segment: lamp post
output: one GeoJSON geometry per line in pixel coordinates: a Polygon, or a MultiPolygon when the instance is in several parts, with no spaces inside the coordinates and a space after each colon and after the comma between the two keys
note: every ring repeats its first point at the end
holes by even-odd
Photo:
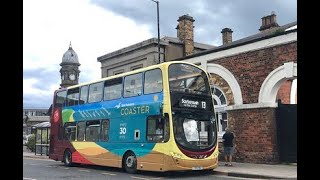
{"type": "Polygon", "coordinates": [[[159,1],[154,0],[150,0],[156,3],[157,5],[157,21],[158,35],[158,63],[160,64],[161,63],[160,58],[160,34],[159,19],[159,1]]]}

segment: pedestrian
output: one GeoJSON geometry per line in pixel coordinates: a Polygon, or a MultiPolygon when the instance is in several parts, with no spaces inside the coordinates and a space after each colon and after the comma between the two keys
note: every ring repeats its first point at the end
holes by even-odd
{"type": "Polygon", "coordinates": [[[156,129],[156,134],[158,135],[162,135],[163,133],[163,127],[161,123],[157,126],[159,127],[156,129]]]}
{"type": "Polygon", "coordinates": [[[155,139],[158,143],[159,142],[163,141],[163,126],[160,122],[160,124],[158,124],[158,128],[156,130],[156,135],[155,139]]]}
{"type": "Polygon", "coordinates": [[[225,162],[225,166],[232,166],[232,158],[234,150],[234,144],[233,139],[234,141],[234,134],[229,130],[231,129],[227,128],[225,129],[225,133],[222,138],[223,139],[224,153],[225,162]]]}

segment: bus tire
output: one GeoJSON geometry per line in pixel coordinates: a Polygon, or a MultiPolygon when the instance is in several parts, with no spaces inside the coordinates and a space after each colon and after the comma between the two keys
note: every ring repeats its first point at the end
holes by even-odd
{"type": "Polygon", "coordinates": [[[73,165],[72,160],[72,154],[70,150],[68,149],[66,150],[65,150],[63,158],[64,165],[69,167],[73,165]]]}
{"type": "Polygon", "coordinates": [[[130,151],[126,153],[123,160],[123,166],[125,171],[129,173],[136,173],[137,169],[137,159],[134,153],[130,151]]]}

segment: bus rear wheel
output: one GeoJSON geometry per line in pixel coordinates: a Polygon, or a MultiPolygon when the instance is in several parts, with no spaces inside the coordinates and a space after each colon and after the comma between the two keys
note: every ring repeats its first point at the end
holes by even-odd
{"type": "Polygon", "coordinates": [[[128,152],[124,157],[124,161],[123,163],[125,171],[129,173],[136,173],[137,169],[137,160],[135,154],[132,152],[128,152]]]}
{"type": "Polygon", "coordinates": [[[63,159],[64,165],[69,167],[73,165],[72,160],[72,154],[70,150],[68,148],[64,153],[63,159]]]}

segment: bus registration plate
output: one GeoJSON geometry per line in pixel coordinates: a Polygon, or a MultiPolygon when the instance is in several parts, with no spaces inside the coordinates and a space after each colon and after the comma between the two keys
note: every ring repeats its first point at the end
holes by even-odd
{"type": "Polygon", "coordinates": [[[204,168],[201,166],[195,166],[197,167],[192,167],[192,170],[202,170],[204,168]]]}

